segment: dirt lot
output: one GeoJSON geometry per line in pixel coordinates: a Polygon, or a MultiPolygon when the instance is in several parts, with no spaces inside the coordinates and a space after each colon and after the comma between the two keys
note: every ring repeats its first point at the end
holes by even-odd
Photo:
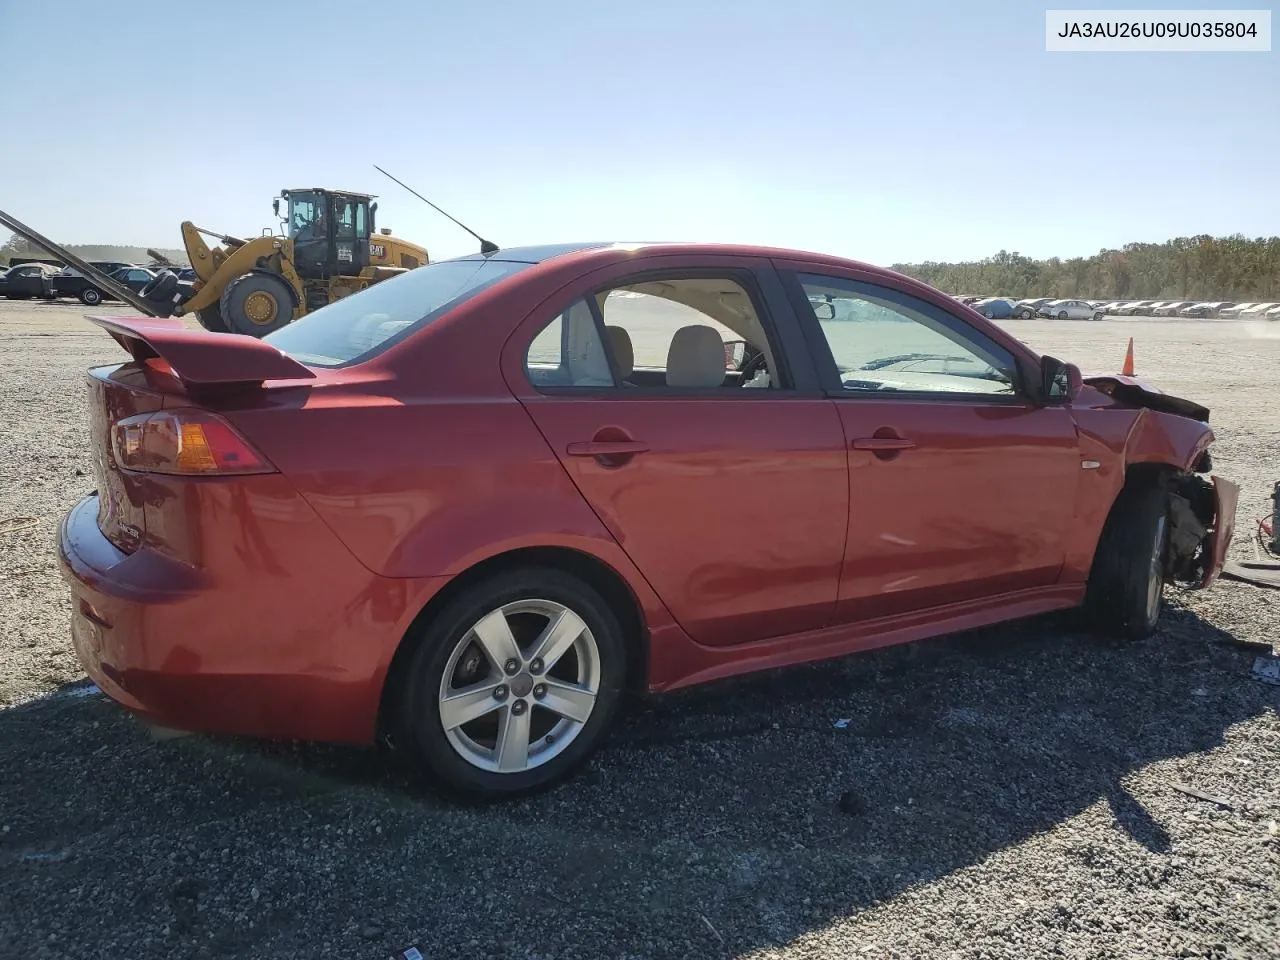
{"type": "MultiPolygon", "coordinates": [[[[370,752],[188,738],[161,743],[101,697],[68,695],[84,680],[68,648],[68,604],[52,558],[59,516],[89,489],[82,370],[124,356],[105,334],[79,319],[84,308],[0,302],[0,518],[34,517],[0,528],[0,957],[18,958],[383,957],[416,943],[427,957],[593,958],[760,957],[1280,957],[1280,689],[1249,678],[1254,655],[1234,640],[1273,641],[1280,618],[1280,594],[1228,581],[1203,594],[1174,594],[1160,635],[1135,648],[1104,643],[1079,632],[1070,617],[1052,617],[705,688],[639,707],[583,778],[525,804],[476,811],[451,807],[419,791],[370,752]],[[1225,800],[1226,807],[1178,791],[1179,784],[1225,800]]],[[[1280,470],[1280,414],[1274,408],[1280,334],[1235,323],[1123,320],[1099,323],[1009,321],[1032,345],[1096,371],[1116,371],[1132,334],[1139,373],[1213,408],[1216,468],[1244,484],[1236,556],[1250,557],[1249,533],[1280,470]]]]}

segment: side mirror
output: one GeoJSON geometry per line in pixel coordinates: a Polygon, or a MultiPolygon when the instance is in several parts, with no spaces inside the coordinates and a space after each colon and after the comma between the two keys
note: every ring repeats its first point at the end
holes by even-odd
{"type": "Polygon", "coordinates": [[[371,203],[369,210],[371,218],[375,214],[378,208],[378,203],[375,201],[371,203]]]}
{"type": "Polygon", "coordinates": [[[280,201],[278,197],[273,199],[273,212],[275,216],[279,216],[280,201]]]}
{"type": "Polygon", "coordinates": [[[1040,395],[1044,402],[1049,403],[1060,401],[1073,402],[1079,395],[1083,388],[1083,380],[1081,370],[1074,364],[1068,363],[1046,355],[1041,361],[1041,372],[1040,395]]]}

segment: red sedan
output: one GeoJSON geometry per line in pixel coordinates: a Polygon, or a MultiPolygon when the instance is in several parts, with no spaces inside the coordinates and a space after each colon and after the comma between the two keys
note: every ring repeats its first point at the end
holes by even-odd
{"type": "Polygon", "coordinates": [[[1138,639],[1156,627],[1164,584],[1173,579],[1206,586],[1218,575],[1232,531],[1237,488],[1209,471],[1208,411],[1120,376],[1083,380],[1076,367],[1036,353],[953,298],[896,273],[834,257],[751,247],[671,244],[599,244],[505,250],[426,265],[312,313],[263,339],[188,330],[177,320],[95,318],[133,358],[88,374],[97,487],[64,518],[58,552],[73,595],[73,644],[88,673],[110,697],[150,722],[190,731],[367,744],[383,737],[410,753],[435,782],[468,796],[506,796],[546,787],[575,771],[601,742],[626,690],[654,692],[1083,605],[1102,629],[1138,639]]]}

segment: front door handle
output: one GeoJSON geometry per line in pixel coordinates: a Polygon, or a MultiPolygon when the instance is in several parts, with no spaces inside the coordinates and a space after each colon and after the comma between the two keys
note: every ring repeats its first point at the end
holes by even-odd
{"type": "Polygon", "coordinates": [[[851,443],[852,449],[875,451],[897,451],[916,448],[915,442],[907,439],[895,437],[870,437],[854,439],[851,443]]]}
{"type": "Polygon", "coordinates": [[[629,456],[649,451],[649,444],[638,441],[587,441],[585,442],[571,442],[566,449],[567,455],[578,457],[606,457],[629,456]]]}

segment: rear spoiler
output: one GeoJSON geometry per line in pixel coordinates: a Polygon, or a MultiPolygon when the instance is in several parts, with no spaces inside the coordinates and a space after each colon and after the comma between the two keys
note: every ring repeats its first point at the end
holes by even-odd
{"type": "Polygon", "coordinates": [[[252,386],[271,380],[313,379],[316,375],[314,371],[262,340],[242,334],[229,334],[189,329],[180,319],[90,316],[89,320],[105,329],[137,362],[158,358],[167,363],[176,378],[188,387],[227,386],[252,386]]]}

